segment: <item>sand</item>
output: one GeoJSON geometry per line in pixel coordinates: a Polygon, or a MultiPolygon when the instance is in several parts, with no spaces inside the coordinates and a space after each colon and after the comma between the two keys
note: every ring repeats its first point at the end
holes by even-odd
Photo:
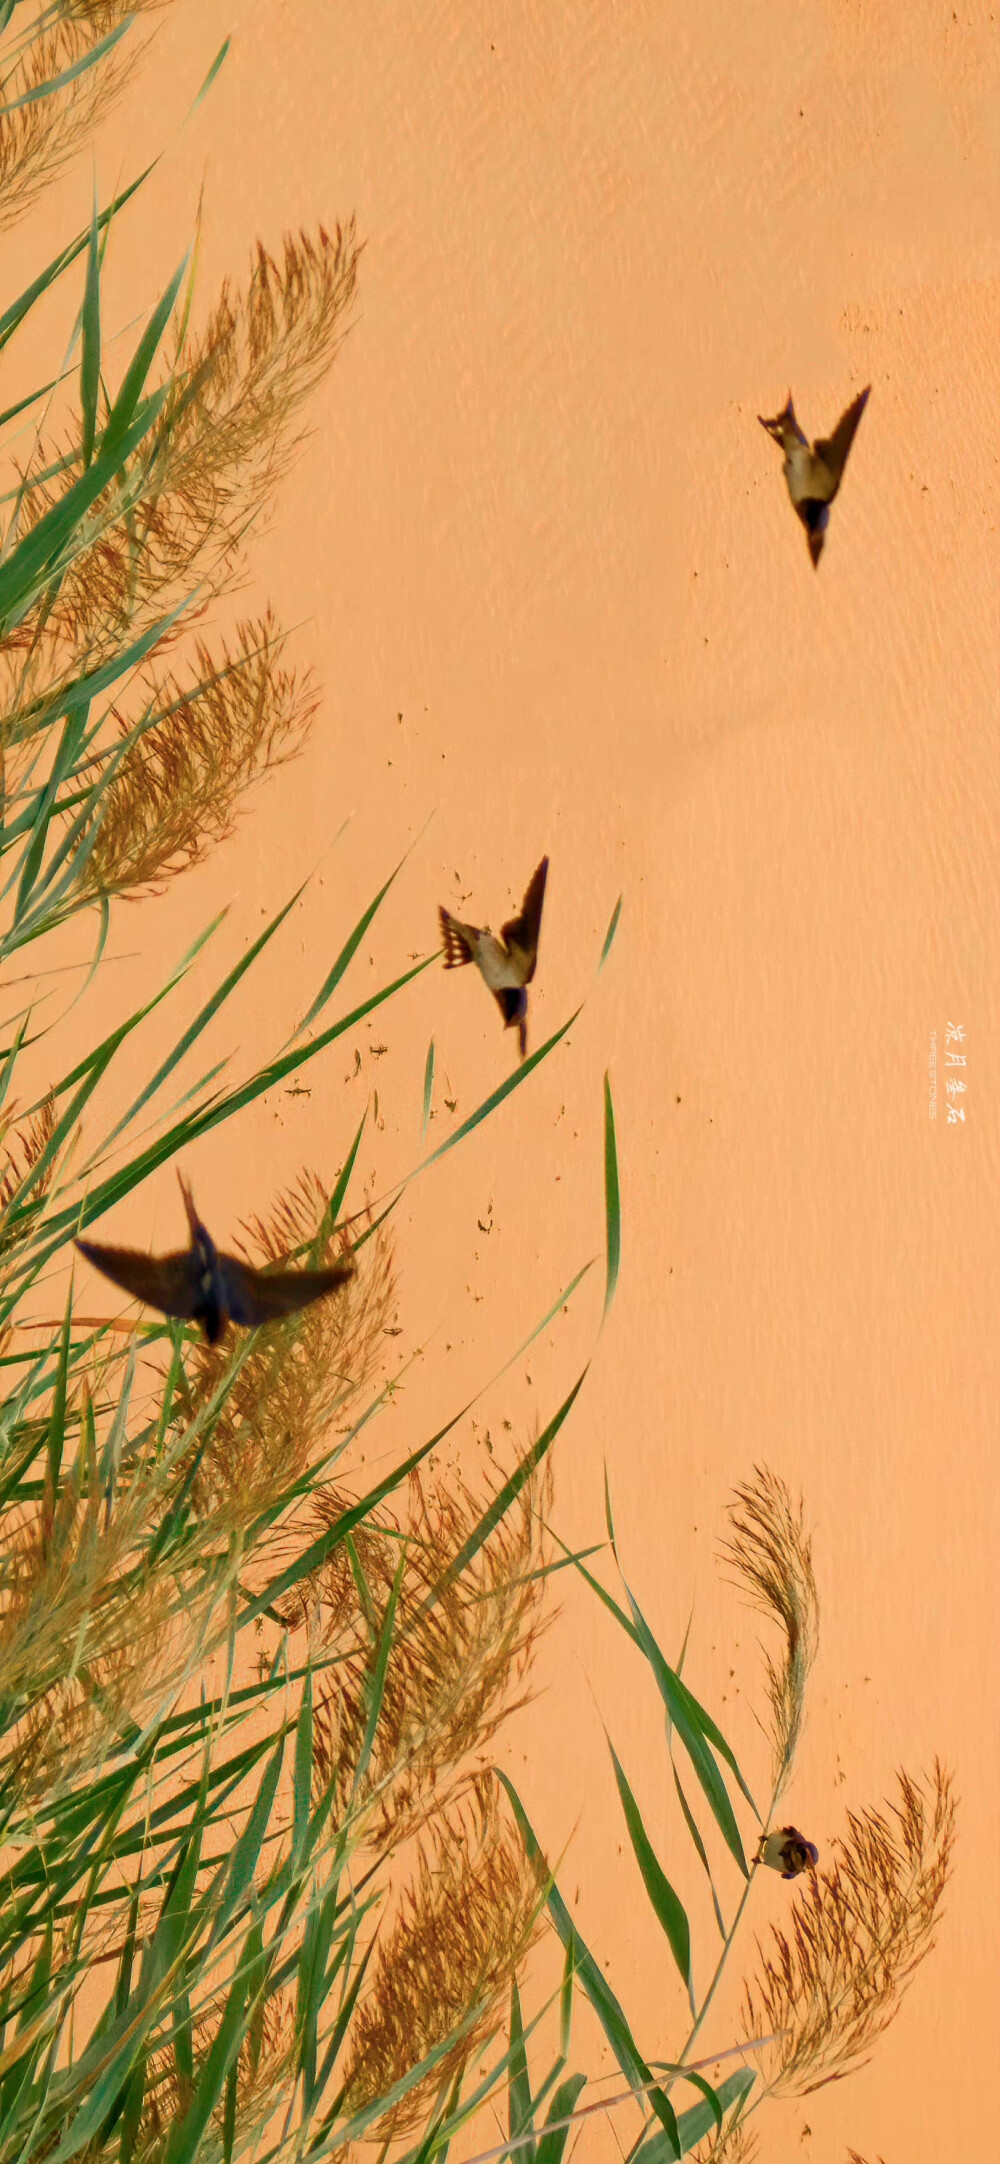
{"type": "MultiPolygon", "coordinates": [[[[997,2126],[997,710],[997,39],[993,14],[924,1],[526,7],[200,0],[164,18],[152,67],[102,134],[97,171],[104,191],[172,135],[225,32],[235,43],[217,87],[113,240],[106,320],[150,306],[186,245],[204,175],[203,294],[284,228],[357,215],[365,239],[358,325],[310,412],[314,434],[253,557],[252,608],[268,595],[327,687],[308,753],[263,790],[234,842],[157,904],[117,915],[112,1007],[162,970],[224,901],[233,902],[210,979],[315,865],[316,880],[224,1039],[261,1051],[280,1042],[374,890],[419,835],[350,980],[361,995],[434,942],[439,899],[497,923],[544,850],[552,867],[533,1015],[535,1043],[586,1002],[567,1040],[495,1120],[411,1189],[399,1230],[401,1347],[426,1346],[393,1415],[402,1453],[486,1382],[602,1241],[601,1078],[611,1070],[622,1164],[624,1243],[617,1302],[601,1334],[599,1269],[513,1377],[485,1397],[465,1454],[550,1415],[593,1350],[584,1392],[557,1446],[556,1523],[567,1542],[602,1540],[606,1459],[629,1580],[673,1655],[695,1604],[688,1672],[762,1778],[758,1630],[712,1562],[730,1486],[764,1460],[804,1493],[822,1599],[822,1644],[788,1813],[825,1849],[855,1810],[942,1755],[962,1793],[959,1853],[937,1950],[866,2072],[762,2118],[763,2158],[926,2164],[992,2154],[997,2126]],[[817,574],[785,495],[778,454],[756,422],[793,391],[804,427],[820,433],[866,382],[873,387],[817,574]],[[948,1023],[964,1028],[965,1121],[948,1124],[943,1057],[948,1023]],[[622,926],[605,971],[595,965],[618,893],[622,926]],[[931,1034],[941,1059],[936,1119],[928,1114],[931,1034]]],[[[509,1730],[501,1752],[554,1856],[576,1917],[652,2057],[667,2058],[683,2036],[683,2000],[627,1852],[602,1726],[607,1721],[666,1862],[695,1909],[699,1976],[712,1958],[712,1921],[675,1817],[656,1695],[613,1624],[569,1577],[538,1667],[545,1694],[509,1730]]],[[[513,1051],[481,986],[429,972],[374,1024],[306,1075],[311,1097],[275,1097],[189,1157],[200,1205],[219,1233],[308,1162],[331,1173],[373,1089],[379,1106],[363,1169],[382,1187],[418,1158],[424,1055],[436,1039],[435,1141],[512,1068],[513,1051]]],[[[11,289],[88,212],[90,177],[80,166],[7,245],[11,289]]],[[[107,1233],[170,1242],[180,1226],[168,1172],[107,1233]]],[[[789,1889],[768,1878],[755,1918],[788,1914],[789,1889]]],[[[577,2047],[595,2075],[611,2064],[582,2017],[577,2047]]],[[[618,2154],[600,2120],[579,2155],[618,2154]]]]}

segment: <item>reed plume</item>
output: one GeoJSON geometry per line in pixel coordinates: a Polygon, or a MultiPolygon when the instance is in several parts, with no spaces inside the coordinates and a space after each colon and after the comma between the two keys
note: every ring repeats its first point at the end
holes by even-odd
{"type": "Polygon", "coordinates": [[[438,2046],[455,2039],[430,2072],[375,2122],[370,2138],[388,2142],[421,2125],[429,2097],[495,2035],[503,2024],[510,1982],[532,1941],[544,1892],[544,1880],[528,1862],[522,1844],[499,1815],[492,1776],[471,1779],[460,1803],[441,1816],[420,1844],[415,1878],[402,1894],[394,1924],[378,1952],[372,1982],[357,2011],[341,2100],[342,2112],[353,2115],[391,2092],[438,2046]]]}
{"type": "MultiPolygon", "coordinates": [[[[336,1415],[342,1414],[368,1382],[383,1350],[385,1325],[395,1296],[388,1237],[380,1230],[366,1245],[362,1265],[334,1298],[319,1302],[256,1335],[213,1422],[203,1453],[195,1493],[198,1507],[220,1524],[246,1523],[303,1474],[336,1415]]],[[[249,1220],[234,1245],[255,1266],[283,1263],[309,1245],[316,1268],[346,1252],[341,1234],[323,1228],[330,1198],[318,1173],[303,1173],[296,1184],[278,1199],[269,1217],[249,1220]]],[[[193,1355],[192,1382],[195,1404],[208,1405],[224,1379],[231,1360],[231,1347],[224,1341],[214,1348],[200,1344],[193,1355]]]]}
{"type": "MultiPolygon", "coordinates": [[[[245,292],[226,281],[204,332],[196,339],[178,324],[173,361],[165,368],[166,402],[155,425],[83,519],[57,577],[0,644],[0,739],[23,744],[44,725],[83,671],[92,671],[157,624],[179,602],[188,602],[199,584],[217,598],[236,576],[246,535],[271,495],[297,441],[293,426],[298,407],[334,359],[346,333],[356,289],[359,246],[353,222],[333,233],[286,235],[280,261],[259,244],[245,292]]],[[[18,528],[28,531],[58,502],[83,471],[76,439],[61,446],[40,443],[21,480],[15,514],[18,528]]]]}
{"type": "Polygon", "coordinates": [[[773,1810],[787,1783],[801,1731],[807,1683],[818,1645],[818,1596],[812,1563],[811,1544],[804,1530],[802,1498],[795,1506],[784,1482],[766,1467],[755,1467],[753,1480],[739,1486],[727,1510],[732,1536],[720,1551],[737,1584],[745,1590],[753,1607],[777,1623],[784,1642],[778,1659],[764,1648],[766,1688],[771,1711],[771,1735],[773,1759],[773,1810]]]}
{"type": "MultiPolygon", "coordinates": [[[[176,677],[145,680],[150,723],[130,746],[104,799],[96,841],[83,874],[87,889],[131,898],[159,886],[200,860],[232,831],[238,802],[251,783],[298,753],[317,703],[310,678],[282,668],[285,639],[269,612],[261,621],[238,626],[235,652],[226,644],[217,662],[202,641],[196,644],[197,673],[186,686],[176,677]]],[[[131,733],[128,718],[117,716],[122,735],[131,733]]]]}
{"type": "MultiPolygon", "coordinates": [[[[370,1700],[373,1648],[395,1583],[397,1603],[377,1736],[359,1803],[367,1806],[365,1839],[376,1847],[393,1844],[437,1806],[440,1784],[476,1750],[484,1749],[505,1717],[525,1702],[527,1671],[545,1619],[541,1614],[545,1480],[529,1483],[459,1575],[450,1570],[482,1517],[483,1501],[452,1473],[447,1483],[410,1478],[410,1510],[403,1526],[370,1520],[356,1544],[354,1560],[339,1547],[297,1604],[300,1624],[312,1616],[314,1644],[339,1648],[337,1666],[318,1686],[315,1720],[315,1777],[320,1786],[335,1780],[345,1806],[350,1798],[370,1700]],[[367,1596],[364,1606],[358,1594],[359,1575],[367,1596]]],[[[346,1500],[332,1491],[314,1511],[316,1526],[335,1521],[346,1500]]]]}
{"type": "Polygon", "coordinates": [[[57,1168],[55,1154],[42,1164],[57,1128],[54,1098],[50,1096],[23,1127],[16,1125],[16,1107],[0,1115],[0,1149],[4,1153],[0,1165],[0,1281],[29,1236],[34,1222],[43,1207],[57,1168]]]}
{"type": "Polygon", "coordinates": [[[54,180],[117,99],[146,48],[137,40],[124,39],[72,80],[52,89],[45,88],[85,60],[106,36],[133,15],[149,14],[169,4],[171,0],[60,0],[58,5],[45,7],[28,29],[0,48],[0,97],[4,110],[0,112],[0,231],[16,223],[54,180]]]}
{"type": "Polygon", "coordinates": [[[931,1950],[951,1863],[956,1809],[950,1777],[938,1761],[925,1788],[900,1771],[898,1802],[848,1816],[848,1833],[834,1844],[834,1868],[813,1875],[794,1904],[790,1930],[773,1929],[765,1946],[758,1945],[761,1965],[744,1992],[745,2035],[775,2034],[765,2093],[801,2096],[857,2070],[894,2017],[917,1968],[931,1950]]]}

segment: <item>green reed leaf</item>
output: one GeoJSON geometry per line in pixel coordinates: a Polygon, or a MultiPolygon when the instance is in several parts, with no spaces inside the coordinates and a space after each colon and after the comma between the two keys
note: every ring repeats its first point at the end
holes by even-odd
{"type": "Polygon", "coordinates": [[[650,1903],[670,1946],[674,1959],[689,1996],[693,2014],[695,2010],[692,1981],[690,1924],[686,1911],[663,1871],[649,1838],[635,1798],[613,1746],[608,1738],[617,1783],[630,1839],[650,1903]]]}
{"type": "Polygon", "coordinates": [[[95,184],[91,229],[88,246],[85,291],[82,314],[81,395],[82,429],[81,455],[84,469],[90,465],[95,446],[101,367],[100,264],[97,197],[95,184]]]}
{"type": "MultiPolygon", "coordinates": [[[[50,262],[46,268],[0,316],[0,352],[9,341],[34,306],[88,246],[90,237],[89,225],[50,262]]],[[[102,232],[114,216],[138,191],[159,162],[156,158],[99,214],[98,224],[102,232]]]]}
{"type": "Polygon", "coordinates": [[[565,2148],[572,2126],[561,2122],[571,2120],[581,2093],[588,2081],[585,2074],[572,2074],[558,2087],[552,2099],[538,2146],[537,2164],[562,2164],[565,2148]]]}
{"type": "Polygon", "coordinates": [[[534,2111],[528,2069],[521,2009],[516,1977],[512,1977],[510,2008],[510,2062],[508,2070],[508,2125],[511,2142],[518,2144],[516,2154],[528,2164],[536,2164],[536,2145],[533,2139],[520,2140],[522,2136],[531,2135],[534,2127],[534,2111]]]}
{"type": "Polygon", "coordinates": [[[421,1142],[425,1139],[431,1114],[435,1067],[435,1046],[433,1036],[429,1044],[425,1065],[423,1087],[421,1142]]]}
{"type": "Polygon", "coordinates": [[[624,896],[620,895],[615,905],[602,948],[597,970],[602,970],[609,955],[615,940],[620,920],[624,896]]]}
{"type": "Polygon", "coordinates": [[[604,1079],[604,1159],[606,1238],[606,1281],[604,1311],[605,1318],[613,1302],[619,1273],[621,1249],[621,1223],[620,1190],[614,1109],[609,1076],[606,1072],[604,1079]]]}

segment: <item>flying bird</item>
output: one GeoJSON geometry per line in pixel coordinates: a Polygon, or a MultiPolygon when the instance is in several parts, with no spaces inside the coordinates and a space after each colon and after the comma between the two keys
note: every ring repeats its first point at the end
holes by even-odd
{"type": "Polygon", "coordinates": [[[505,1028],[517,1025],[520,1055],[523,1060],[527,1050],[527,987],[535,974],[542,911],[549,859],[544,856],[529,881],[519,915],[504,924],[498,937],[487,927],[481,928],[460,922],[443,906],[439,908],[446,969],[474,962],[501,1009],[505,1028]]]}
{"type": "Polygon", "coordinates": [[[812,564],[816,568],[824,545],[831,504],[837,494],[856,431],[870,393],[870,385],[860,393],[842,415],[830,438],[820,438],[811,446],[797,423],[790,391],[785,409],[771,420],[758,416],[761,424],[784,451],[783,470],[793,507],[805,527],[812,564]]]}
{"type": "Polygon", "coordinates": [[[199,1323],[210,1346],[219,1342],[229,1320],[250,1329],[295,1312],[342,1286],[354,1271],[353,1259],[346,1257],[323,1269],[294,1271],[261,1271],[218,1249],[197,1215],[190,1187],[178,1173],[191,1239],[189,1249],[159,1257],[135,1250],[78,1239],[74,1244],[99,1271],[130,1295],[170,1316],[199,1323]]]}
{"type": "Polygon", "coordinates": [[[793,1827],[789,1826],[763,1835],[760,1843],[757,1860],[780,1872],[783,1878],[792,1879],[806,1871],[816,1871],[819,1859],[818,1848],[793,1827]]]}

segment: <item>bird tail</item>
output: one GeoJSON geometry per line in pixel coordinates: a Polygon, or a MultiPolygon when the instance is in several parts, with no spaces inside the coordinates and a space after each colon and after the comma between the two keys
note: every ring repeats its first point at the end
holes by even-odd
{"type": "Polygon", "coordinates": [[[518,1027],[518,1032],[519,1054],[522,1060],[527,1056],[527,1028],[526,1021],[523,1017],[519,1020],[518,1027]]]}
{"type": "Polygon", "coordinates": [[[445,968],[463,966],[474,961],[475,955],[465,929],[443,906],[439,906],[439,916],[442,934],[445,968]]]}

